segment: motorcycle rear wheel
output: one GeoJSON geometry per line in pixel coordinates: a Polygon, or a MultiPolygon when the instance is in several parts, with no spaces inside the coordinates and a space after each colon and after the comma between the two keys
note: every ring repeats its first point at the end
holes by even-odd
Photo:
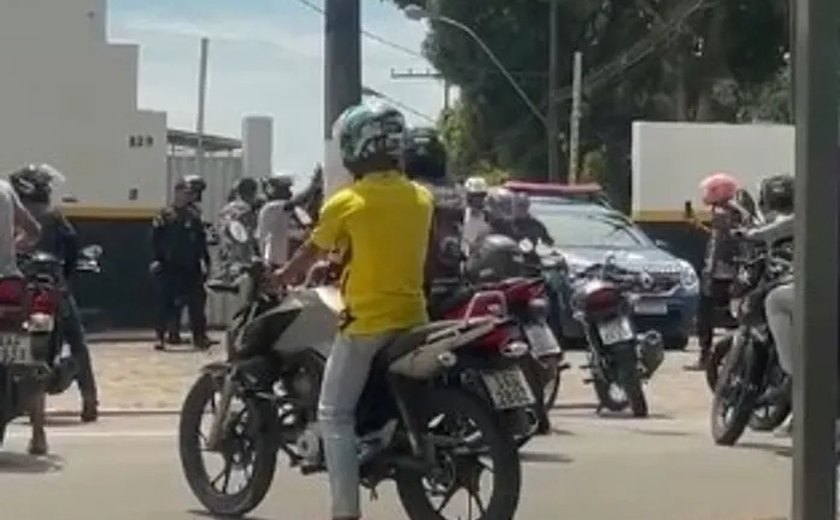
{"type": "Polygon", "coordinates": [[[453,520],[462,516],[449,517],[442,514],[443,506],[433,505],[431,501],[443,492],[442,502],[445,506],[461,488],[457,486],[473,485],[473,480],[479,480],[481,471],[488,468],[478,458],[488,458],[492,463],[492,495],[486,505],[479,501],[481,490],[467,490],[470,515],[468,520],[509,520],[515,516],[519,501],[521,488],[521,467],[517,449],[509,434],[501,428],[487,405],[470,394],[452,389],[432,391],[424,401],[423,409],[417,412],[417,424],[421,426],[421,436],[429,436],[434,429],[434,438],[442,437],[436,428],[444,424],[445,418],[437,424],[436,418],[457,415],[470,422],[468,440],[464,440],[465,447],[458,446],[454,448],[448,443],[435,449],[440,467],[426,475],[407,471],[399,472],[395,478],[400,499],[408,517],[413,520],[453,520]],[[480,516],[471,516],[474,509],[480,516]],[[471,507],[474,500],[478,501],[475,508],[471,507]]]}
{"type": "Polygon", "coordinates": [[[183,471],[190,488],[204,507],[214,515],[236,517],[244,516],[260,504],[269,490],[274,477],[277,453],[274,444],[263,427],[263,413],[257,404],[249,401],[244,404],[247,416],[243,426],[242,439],[237,440],[228,438],[234,432],[226,427],[222,453],[225,460],[223,490],[214,488],[220,476],[211,477],[203,460],[202,438],[201,425],[206,406],[214,401],[214,397],[220,390],[220,385],[211,375],[205,374],[198,379],[189,392],[182,408],[179,430],[179,450],[183,471]],[[251,446],[249,458],[253,463],[253,470],[245,486],[235,493],[226,493],[235,456],[244,456],[233,451],[246,442],[251,446]]]}

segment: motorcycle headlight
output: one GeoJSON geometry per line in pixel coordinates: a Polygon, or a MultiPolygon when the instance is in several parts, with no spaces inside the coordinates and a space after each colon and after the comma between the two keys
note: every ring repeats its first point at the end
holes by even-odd
{"type": "Polygon", "coordinates": [[[695,290],[699,288],[699,279],[692,265],[687,262],[681,262],[680,281],[684,289],[691,290],[695,290]]]}

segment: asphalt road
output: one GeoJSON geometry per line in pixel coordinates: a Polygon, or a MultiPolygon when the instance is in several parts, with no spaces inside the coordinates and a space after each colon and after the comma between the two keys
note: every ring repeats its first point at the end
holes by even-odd
{"type": "MultiPolygon", "coordinates": [[[[532,520],[751,520],[782,516],[788,504],[790,471],[789,443],[766,435],[749,434],[737,448],[717,448],[710,442],[705,417],[696,413],[678,414],[665,410],[645,420],[597,417],[591,407],[567,403],[552,415],[557,430],[552,436],[535,440],[524,452],[524,487],[518,518],[532,520]]],[[[14,425],[0,458],[0,506],[3,520],[147,520],[184,520],[206,518],[183,481],[176,450],[176,416],[138,418],[105,418],[98,425],[82,426],[73,418],[54,422],[50,429],[52,456],[37,460],[24,455],[27,432],[24,425],[14,425]]],[[[302,477],[295,471],[280,467],[269,496],[252,518],[263,519],[327,520],[326,487],[323,476],[302,477]]],[[[379,501],[365,505],[368,520],[392,520],[404,517],[391,486],[382,486],[379,501]]]]}

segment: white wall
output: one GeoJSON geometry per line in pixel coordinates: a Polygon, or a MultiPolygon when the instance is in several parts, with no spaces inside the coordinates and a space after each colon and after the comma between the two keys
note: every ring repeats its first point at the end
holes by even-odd
{"type": "Polygon", "coordinates": [[[22,164],[48,162],[64,172],[69,180],[61,191],[78,199],[78,205],[89,207],[159,207],[166,199],[166,114],[137,110],[137,78],[138,48],[132,45],[110,45],[106,41],[106,0],[0,0],[0,151],[0,172],[4,173],[22,164]],[[130,137],[145,136],[140,147],[129,147],[130,137]],[[129,200],[132,189],[137,191],[137,200],[129,200]],[[147,146],[146,136],[151,137],[151,146],[147,146]]]}
{"type": "Polygon", "coordinates": [[[632,152],[632,208],[634,216],[643,219],[656,219],[658,214],[666,219],[676,212],[682,212],[686,201],[690,200],[696,209],[701,210],[699,184],[705,176],[716,171],[728,172],[739,178],[743,187],[754,193],[761,179],[771,174],[782,173],[794,173],[794,127],[781,125],[740,125],[718,124],[634,122],[632,130],[633,147],[632,152]]]}

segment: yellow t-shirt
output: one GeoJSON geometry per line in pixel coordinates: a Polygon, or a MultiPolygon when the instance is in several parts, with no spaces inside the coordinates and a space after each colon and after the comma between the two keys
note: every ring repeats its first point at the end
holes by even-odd
{"type": "Polygon", "coordinates": [[[349,244],[351,257],[342,282],[342,294],[351,320],[343,331],[350,334],[374,334],[391,330],[409,328],[427,321],[426,306],[423,290],[423,276],[433,210],[433,200],[430,192],[398,172],[390,171],[369,174],[330,197],[323,206],[318,224],[311,237],[312,243],[323,250],[329,250],[346,240],[349,244]]]}

